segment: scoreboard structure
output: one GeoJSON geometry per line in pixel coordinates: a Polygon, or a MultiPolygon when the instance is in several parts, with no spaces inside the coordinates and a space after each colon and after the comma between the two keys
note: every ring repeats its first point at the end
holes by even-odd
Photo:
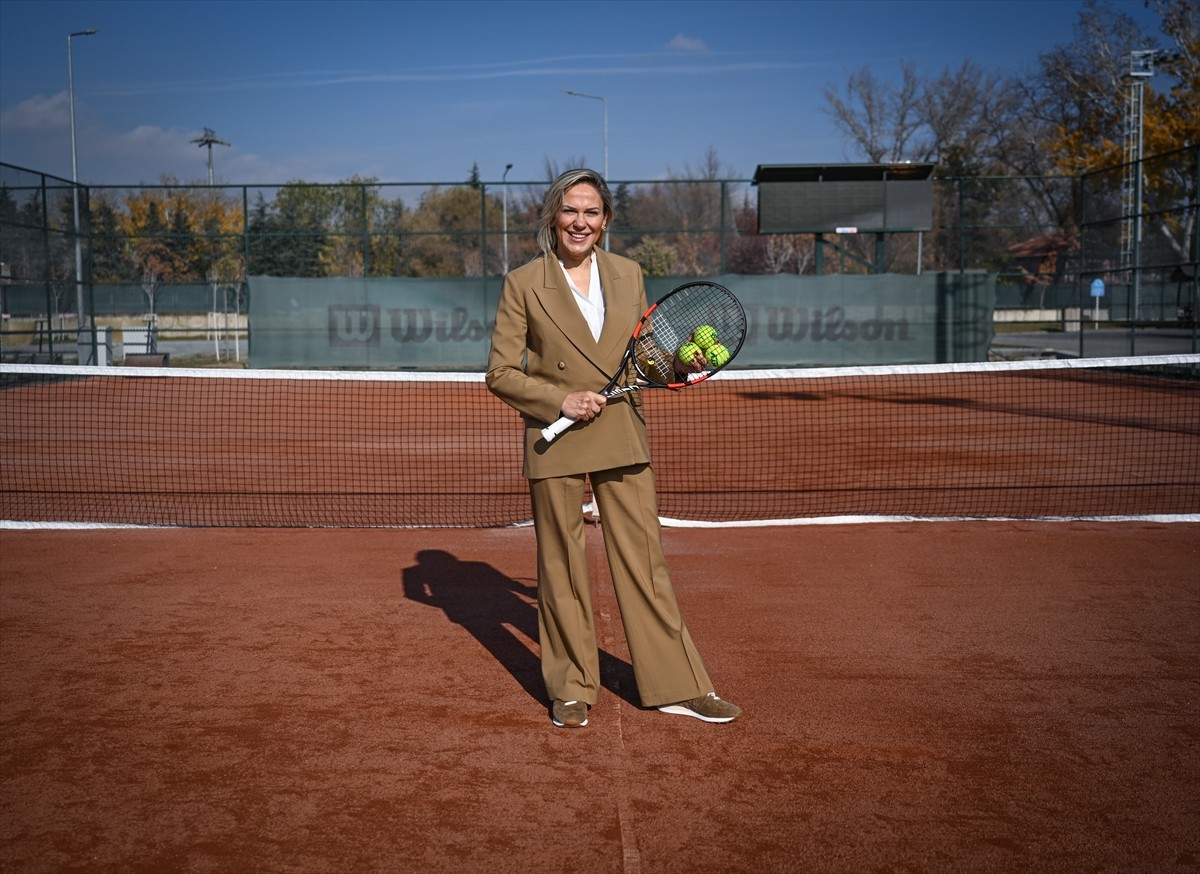
{"type": "Polygon", "coordinates": [[[758,227],[760,233],[810,233],[823,234],[916,232],[932,230],[933,176],[934,164],[896,163],[892,164],[858,164],[758,165],[752,183],[758,187],[758,227]]]}

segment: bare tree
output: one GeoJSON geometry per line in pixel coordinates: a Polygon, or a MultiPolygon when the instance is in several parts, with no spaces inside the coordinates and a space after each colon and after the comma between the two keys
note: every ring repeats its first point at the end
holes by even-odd
{"type": "Polygon", "coordinates": [[[585,154],[580,156],[569,156],[562,164],[549,157],[544,157],[544,170],[546,181],[549,183],[568,170],[580,168],[590,168],[585,154]]]}
{"type": "Polygon", "coordinates": [[[775,274],[786,272],[804,273],[813,260],[814,247],[811,239],[807,241],[799,235],[769,234],[763,247],[762,254],[765,269],[768,273],[775,274]]]}
{"type": "Polygon", "coordinates": [[[987,73],[971,61],[964,61],[957,69],[946,68],[939,76],[921,82],[921,119],[923,136],[918,142],[919,147],[911,159],[940,164],[950,149],[957,150],[986,172],[1000,172],[1006,162],[1005,156],[1011,144],[1011,136],[1020,114],[1020,96],[1010,78],[994,73],[987,73]]]}
{"type": "Polygon", "coordinates": [[[143,273],[141,284],[142,288],[147,300],[149,316],[153,319],[156,315],[156,304],[157,294],[161,284],[159,276],[153,270],[148,270],[143,273]]]}
{"type": "Polygon", "coordinates": [[[857,151],[861,152],[869,162],[880,163],[915,159],[911,153],[912,142],[919,132],[923,122],[921,115],[921,83],[914,64],[906,60],[901,66],[901,78],[898,86],[883,82],[866,66],[848,76],[843,94],[832,84],[822,90],[828,104],[823,110],[857,151]]]}
{"type": "Polygon", "coordinates": [[[1130,53],[1135,50],[1156,48],[1157,40],[1143,33],[1130,17],[1089,0],[1080,14],[1073,41],[1058,46],[1040,56],[1038,72],[1025,82],[1025,107],[1031,118],[1040,122],[1041,148],[1060,172],[1076,173],[1082,170],[1120,163],[1125,94],[1130,53]]]}

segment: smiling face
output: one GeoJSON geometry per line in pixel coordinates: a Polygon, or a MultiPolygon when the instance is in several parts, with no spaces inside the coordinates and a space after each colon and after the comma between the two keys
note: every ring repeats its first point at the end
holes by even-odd
{"type": "Polygon", "coordinates": [[[575,267],[590,257],[604,230],[606,219],[603,201],[598,190],[589,183],[580,183],[567,190],[563,198],[563,204],[557,219],[557,242],[556,253],[566,267],[575,267]]]}

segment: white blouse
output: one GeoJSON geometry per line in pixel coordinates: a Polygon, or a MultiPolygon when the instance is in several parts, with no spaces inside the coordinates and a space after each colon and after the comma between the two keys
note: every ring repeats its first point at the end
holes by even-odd
{"type": "Polygon", "coordinates": [[[605,304],[598,271],[595,254],[590,255],[590,266],[589,295],[585,296],[571,279],[561,260],[559,262],[577,304],[588,325],[594,340],[598,342],[603,326],[605,315],[605,304]]]}

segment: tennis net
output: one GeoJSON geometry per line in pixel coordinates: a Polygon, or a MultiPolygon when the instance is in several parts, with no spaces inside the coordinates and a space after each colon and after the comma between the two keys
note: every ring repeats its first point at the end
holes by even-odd
{"type": "MultiPolygon", "coordinates": [[[[1084,518],[1186,516],[1200,513],[1200,354],[1135,358],[725,372],[693,391],[642,394],[659,484],[660,512],[669,524],[743,524],[862,518],[1084,518]]],[[[483,527],[522,524],[531,517],[527,487],[521,476],[521,419],[487,391],[481,374],[399,373],[0,365],[0,520],[10,523],[268,527],[483,527]]]]}

